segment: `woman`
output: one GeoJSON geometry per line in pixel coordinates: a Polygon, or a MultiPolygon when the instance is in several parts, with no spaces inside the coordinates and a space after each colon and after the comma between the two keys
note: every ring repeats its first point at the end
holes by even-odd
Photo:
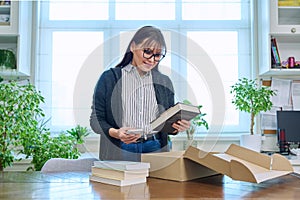
{"type": "Polygon", "coordinates": [[[179,121],[172,125],[176,130],[172,133],[162,133],[150,134],[144,137],[144,133],[152,133],[149,128],[150,122],[156,118],[165,110],[174,105],[174,95],[172,82],[169,78],[158,71],[159,62],[166,56],[166,44],[163,36],[160,30],[152,26],[144,26],[137,31],[130,42],[122,61],[115,67],[104,72],[97,83],[94,93],[91,118],[90,120],[92,129],[97,133],[101,134],[100,147],[100,160],[125,160],[140,161],[140,153],[168,151],[168,134],[176,134],[189,128],[191,122],[184,120],[179,121]],[[140,129],[136,132],[129,134],[131,129],[140,129]]]}

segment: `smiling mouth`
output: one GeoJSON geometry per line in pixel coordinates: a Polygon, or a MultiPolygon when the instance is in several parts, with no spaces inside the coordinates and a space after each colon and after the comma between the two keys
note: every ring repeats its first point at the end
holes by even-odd
{"type": "Polygon", "coordinates": [[[144,62],[144,66],[148,68],[150,68],[154,66],[154,64],[144,62]]]}

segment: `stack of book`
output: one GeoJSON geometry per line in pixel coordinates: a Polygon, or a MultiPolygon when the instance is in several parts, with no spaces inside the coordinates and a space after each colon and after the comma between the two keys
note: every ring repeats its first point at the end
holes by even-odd
{"type": "Polygon", "coordinates": [[[148,180],[145,179],[149,176],[150,163],[143,162],[121,161],[95,161],[91,171],[90,180],[92,181],[119,186],[124,186],[142,183],[144,183],[148,180]]]}

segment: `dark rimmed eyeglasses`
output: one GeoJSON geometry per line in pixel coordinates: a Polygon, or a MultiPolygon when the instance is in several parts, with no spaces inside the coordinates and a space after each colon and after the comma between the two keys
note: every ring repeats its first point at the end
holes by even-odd
{"type": "Polygon", "coordinates": [[[154,57],[154,61],[159,62],[165,57],[165,55],[160,53],[154,54],[152,50],[150,49],[144,49],[143,52],[143,57],[147,59],[152,59],[150,58],[154,57]]]}

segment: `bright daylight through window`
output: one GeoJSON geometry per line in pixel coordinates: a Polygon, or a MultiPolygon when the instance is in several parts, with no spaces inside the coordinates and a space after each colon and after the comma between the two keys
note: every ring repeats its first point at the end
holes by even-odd
{"type": "Polygon", "coordinates": [[[203,104],[203,112],[207,113],[207,121],[213,120],[210,114],[214,112],[214,101],[224,101],[226,115],[223,129],[224,133],[234,130],[248,130],[246,116],[235,110],[231,103],[230,86],[240,77],[249,77],[251,70],[251,30],[250,15],[251,5],[249,0],[135,0],[131,1],[123,0],[56,1],[40,1],[40,20],[39,35],[40,39],[36,80],[36,84],[42,92],[46,99],[44,109],[50,120],[51,129],[57,131],[63,130],[78,124],[89,127],[89,117],[91,110],[92,96],[95,85],[100,75],[106,68],[114,66],[121,58],[129,41],[134,30],[145,25],[153,25],[162,29],[166,39],[168,50],[166,57],[161,62],[163,72],[167,74],[173,79],[178,101],[195,97],[195,104],[203,104]],[[218,74],[216,77],[207,76],[205,70],[211,70],[199,58],[199,64],[191,62],[198,52],[193,47],[194,43],[203,49],[211,60],[218,74]],[[220,78],[224,89],[225,99],[214,99],[209,82],[219,76],[220,78]],[[177,74],[184,78],[184,82],[177,80],[177,74]]]}

